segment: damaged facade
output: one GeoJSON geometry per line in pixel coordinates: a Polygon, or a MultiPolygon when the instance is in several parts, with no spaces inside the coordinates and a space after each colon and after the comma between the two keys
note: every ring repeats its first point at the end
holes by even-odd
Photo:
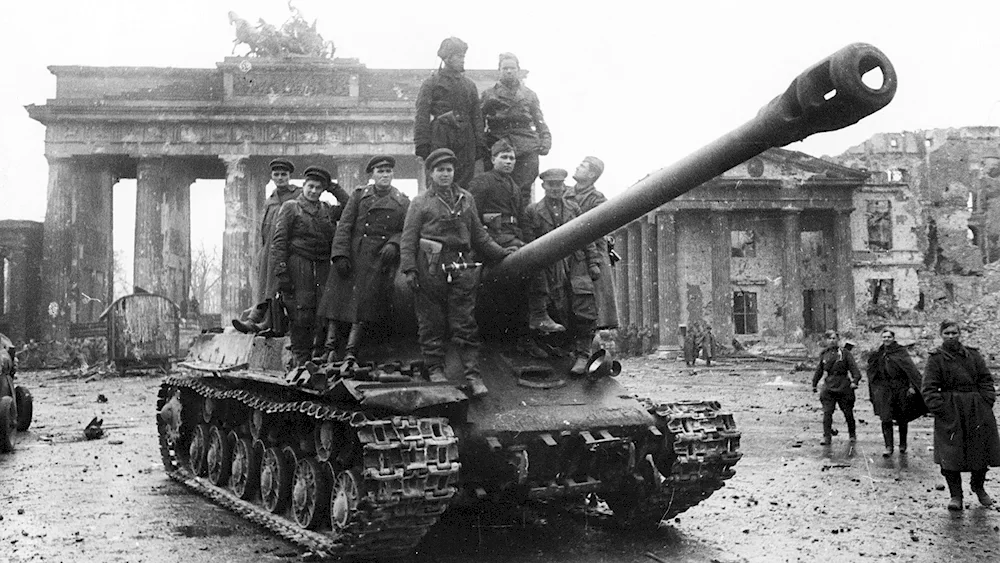
{"type": "Polygon", "coordinates": [[[900,302],[899,307],[904,310],[911,308],[922,309],[939,304],[977,301],[985,293],[980,283],[984,265],[1000,260],[1000,208],[989,203],[1000,195],[1000,127],[965,127],[877,134],[864,143],[851,148],[833,160],[843,165],[867,169],[883,179],[909,186],[911,201],[907,206],[917,221],[911,229],[900,234],[914,237],[918,256],[922,263],[918,303],[900,302]]]}
{"type": "Polygon", "coordinates": [[[615,232],[616,247],[624,260],[616,266],[621,323],[656,330],[661,349],[676,349],[684,331],[697,324],[710,324],[719,340],[727,345],[735,340],[744,346],[762,344],[801,350],[803,339],[827,330],[853,327],[856,313],[875,307],[916,307],[919,301],[918,271],[922,257],[918,249],[918,209],[904,182],[874,178],[868,172],[783,149],[770,149],[615,232]]]}
{"type": "Polygon", "coordinates": [[[40,277],[40,269],[37,257],[41,255],[43,231],[43,224],[35,221],[19,220],[0,220],[0,331],[15,342],[24,341],[38,332],[37,310],[33,305],[39,297],[40,277]]]}

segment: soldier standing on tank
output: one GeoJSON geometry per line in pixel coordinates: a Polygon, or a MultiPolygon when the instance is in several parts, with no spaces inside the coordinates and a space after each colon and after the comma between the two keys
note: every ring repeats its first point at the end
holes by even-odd
{"type": "MultiPolygon", "coordinates": [[[[515,250],[525,245],[522,230],[524,207],[521,190],[515,182],[512,173],[516,168],[516,148],[504,138],[495,142],[491,147],[492,165],[490,170],[474,178],[469,187],[469,191],[473,196],[482,221],[492,238],[503,247],[515,250]]],[[[547,314],[545,299],[529,300],[529,314],[528,325],[531,330],[548,333],[565,331],[565,327],[552,320],[547,314]]],[[[529,295],[547,295],[546,277],[543,271],[529,278],[529,295]]],[[[519,341],[519,348],[536,358],[547,358],[548,354],[537,345],[529,336],[519,341]]]]}
{"type": "MultiPolygon", "coordinates": [[[[594,281],[595,296],[598,313],[597,329],[619,327],[615,296],[614,277],[611,271],[612,266],[608,242],[603,236],[594,241],[601,258],[600,266],[601,270],[601,277],[594,281]]],[[[579,205],[583,214],[608,201],[603,193],[597,190],[595,184],[603,173],[605,167],[603,161],[593,156],[586,156],[573,174],[576,184],[566,197],[579,205]]]]}
{"type": "MultiPolygon", "coordinates": [[[[486,127],[486,146],[492,146],[497,140],[504,139],[512,144],[516,152],[516,160],[512,174],[513,180],[519,188],[523,205],[531,203],[531,189],[539,171],[539,155],[547,155],[552,145],[551,133],[544,119],[537,95],[532,90],[521,83],[519,60],[513,53],[502,53],[499,57],[499,82],[482,93],[482,112],[486,127]]],[[[484,160],[484,169],[488,171],[492,163],[484,160]]]]}
{"type": "Polygon", "coordinates": [[[442,67],[422,83],[417,97],[414,133],[415,154],[425,160],[431,152],[439,148],[448,148],[456,155],[454,183],[461,187],[467,187],[475,172],[475,161],[487,154],[484,135],[484,129],[477,86],[464,75],[465,55],[469,46],[458,37],[450,37],[442,41],[437,54],[442,60],[442,67]]]}
{"type": "MultiPolygon", "coordinates": [[[[548,295],[529,295],[529,299],[543,299],[558,312],[557,319],[566,325],[570,348],[575,360],[571,370],[573,376],[582,376],[585,372],[590,347],[596,328],[597,313],[593,282],[601,277],[600,258],[594,243],[588,243],[584,248],[546,268],[548,295]]],[[[524,232],[528,242],[542,236],[581,215],[579,205],[563,197],[566,191],[564,180],[569,174],[563,169],[549,169],[540,174],[545,195],[543,199],[527,206],[525,213],[525,225],[524,232]]]]}
{"type": "Polygon", "coordinates": [[[469,192],[454,184],[456,155],[449,149],[443,148],[430,153],[425,162],[429,178],[428,189],[413,200],[406,215],[401,240],[400,268],[413,292],[419,328],[419,341],[431,381],[447,381],[444,373],[445,351],[445,336],[450,328],[451,340],[457,347],[471,394],[476,398],[489,392],[480,376],[478,355],[481,344],[475,314],[475,305],[480,273],[474,262],[473,250],[487,260],[499,260],[512,253],[513,249],[504,249],[493,240],[481,223],[475,201],[469,192]]]}
{"type": "Polygon", "coordinates": [[[355,360],[365,328],[373,325],[388,326],[392,301],[393,281],[400,254],[399,245],[405,217],[410,204],[409,198],[392,185],[396,160],[391,156],[374,156],[368,162],[365,171],[371,175],[372,183],[355,189],[348,200],[334,236],[331,254],[335,273],[329,275],[320,314],[327,320],[326,359],[331,361],[336,358],[337,339],[340,322],[352,325],[345,349],[345,360],[355,360]]]}
{"type": "Polygon", "coordinates": [[[325,285],[330,266],[331,243],[342,208],[320,200],[320,195],[332,185],[330,172],[318,167],[309,167],[304,174],[306,179],[301,193],[298,197],[283,204],[279,210],[270,251],[270,259],[275,265],[275,290],[281,293],[290,318],[290,347],[297,365],[302,365],[313,357],[322,354],[325,337],[325,323],[317,322],[316,313],[325,285]]]}

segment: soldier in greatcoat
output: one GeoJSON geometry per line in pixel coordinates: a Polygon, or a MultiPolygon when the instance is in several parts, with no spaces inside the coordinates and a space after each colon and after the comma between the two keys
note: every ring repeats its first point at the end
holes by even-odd
{"type": "Polygon", "coordinates": [[[269,287],[273,287],[274,267],[270,260],[270,246],[273,236],[278,213],[282,204],[299,196],[302,190],[299,186],[290,183],[290,178],[295,169],[293,163],[286,159],[278,158],[270,162],[271,180],[274,184],[275,188],[265,201],[260,228],[260,235],[258,251],[260,255],[258,278],[259,301],[275,297],[273,293],[267,293],[269,287]]]}
{"type": "Polygon", "coordinates": [[[328,321],[326,349],[327,353],[334,352],[337,346],[338,322],[352,325],[345,348],[345,360],[355,359],[366,326],[377,324],[385,328],[391,317],[393,281],[398,264],[400,239],[406,214],[410,203],[409,198],[392,185],[396,160],[391,156],[374,156],[368,162],[365,171],[371,175],[372,183],[355,189],[350,196],[338,225],[331,251],[334,271],[328,278],[320,314],[328,321]]]}
{"type": "Polygon", "coordinates": [[[984,488],[988,468],[1000,466],[1000,438],[993,410],[996,394],[992,376],[979,350],[962,344],[960,340],[961,331],[957,322],[946,320],[939,325],[943,342],[940,347],[931,352],[926,364],[921,387],[921,393],[928,409],[934,416],[934,461],[939,464],[950,493],[949,510],[959,511],[964,509],[961,472],[971,472],[970,486],[982,505],[989,506],[994,503],[984,488]]]}
{"type": "MultiPolygon", "coordinates": [[[[600,265],[601,275],[594,283],[598,314],[597,329],[617,328],[619,323],[615,298],[614,276],[612,274],[608,243],[604,237],[600,237],[594,241],[601,258],[600,265]]],[[[602,160],[593,156],[587,156],[576,169],[573,176],[576,183],[572,190],[567,194],[567,198],[579,205],[582,212],[585,213],[608,201],[603,193],[597,190],[595,184],[603,173],[605,167],[602,160]]]]}
{"type": "MultiPolygon", "coordinates": [[[[590,347],[596,328],[597,313],[593,282],[601,277],[599,254],[594,243],[588,243],[586,247],[557,262],[546,269],[548,295],[529,295],[529,299],[544,299],[553,313],[553,317],[567,328],[568,347],[575,358],[570,374],[581,377],[585,372],[590,347]]],[[[543,199],[527,206],[525,213],[525,223],[524,234],[528,242],[542,236],[581,215],[581,210],[577,204],[564,198],[566,171],[561,169],[549,169],[540,174],[545,195],[543,199]]]]}
{"type": "MultiPolygon", "coordinates": [[[[499,57],[499,82],[482,93],[482,112],[486,127],[486,146],[491,146],[500,139],[509,141],[516,150],[516,161],[511,175],[520,192],[523,206],[531,202],[531,189],[539,171],[539,155],[547,155],[552,146],[552,137],[541,110],[537,94],[521,82],[519,60],[513,53],[502,53],[499,57]]],[[[493,163],[484,158],[484,169],[488,171],[493,163]]]]}
{"type": "Polygon", "coordinates": [[[439,148],[448,148],[456,155],[454,183],[465,189],[474,176],[476,159],[486,155],[485,135],[477,86],[464,75],[465,55],[469,46],[458,37],[450,37],[442,41],[437,54],[442,60],[442,67],[423,82],[417,96],[414,132],[415,155],[425,160],[431,152],[439,148]]]}
{"type": "Polygon", "coordinates": [[[496,262],[514,251],[498,245],[490,236],[482,224],[472,194],[453,183],[456,157],[450,149],[441,148],[431,153],[425,161],[429,177],[428,188],[413,200],[406,215],[401,241],[400,269],[406,275],[407,283],[414,292],[414,305],[419,327],[418,335],[422,353],[432,381],[447,381],[444,371],[446,333],[450,332],[451,341],[456,345],[472,397],[484,396],[488,391],[480,376],[478,355],[481,344],[475,313],[476,296],[479,282],[479,270],[475,265],[476,256],[496,262]]]}
{"type": "Polygon", "coordinates": [[[330,172],[318,167],[309,167],[304,174],[306,179],[301,194],[295,199],[285,202],[279,210],[269,256],[275,267],[275,284],[269,291],[280,291],[290,318],[290,347],[297,365],[302,365],[313,357],[322,354],[326,331],[324,322],[317,322],[316,311],[322,296],[330,266],[331,243],[342,208],[320,200],[320,196],[331,184],[330,172]]]}

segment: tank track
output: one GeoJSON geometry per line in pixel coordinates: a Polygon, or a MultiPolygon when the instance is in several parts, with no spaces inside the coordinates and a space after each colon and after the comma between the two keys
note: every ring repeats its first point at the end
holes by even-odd
{"type": "Polygon", "coordinates": [[[657,420],[656,426],[665,437],[665,448],[636,462],[636,470],[619,495],[605,495],[610,512],[592,499],[584,505],[574,508],[574,512],[606,524],[646,527],[654,527],[662,521],[671,519],[706,499],[735,474],[734,466],[743,455],[739,451],[740,432],[736,428],[732,414],[721,412],[719,402],[687,401],[672,403],[657,403],[647,399],[639,399],[657,420]]]}
{"type": "Polygon", "coordinates": [[[370,413],[299,398],[291,394],[234,388],[225,379],[184,376],[171,376],[164,379],[158,395],[157,412],[161,411],[177,389],[188,389],[203,398],[237,401],[248,408],[268,414],[282,413],[301,416],[321,422],[332,421],[349,426],[362,453],[357,470],[363,481],[363,490],[351,523],[339,531],[305,529],[288,517],[271,512],[256,502],[241,499],[231,491],[195,474],[182,451],[178,456],[158,419],[162,460],[169,477],[246,519],[264,527],[283,538],[322,557],[357,558],[399,557],[410,553],[446,509],[455,495],[459,469],[457,439],[446,419],[399,416],[379,419],[370,413]]]}

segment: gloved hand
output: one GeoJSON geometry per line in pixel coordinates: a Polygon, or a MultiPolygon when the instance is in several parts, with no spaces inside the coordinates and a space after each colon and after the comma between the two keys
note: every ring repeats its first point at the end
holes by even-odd
{"type": "Polygon", "coordinates": [[[588,267],[588,272],[590,277],[592,281],[597,281],[601,277],[601,273],[600,266],[596,264],[590,264],[588,267]]]}
{"type": "Polygon", "coordinates": [[[342,279],[346,279],[350,276],[352,267],[350,261],[347,257],[339,256],[334,259],[334,266],[338,274],[342,279]]]}
{"type": "Polygon", "coordinates": [[[504,258],[511,255],[515,253],[517,249],[516,247],[505,247],[504,249],[503,247],[504,254],[504,258]]]}
{"type": "Polygon", "coordinates": [[[423,159],[427,158],[431,151],[430,145],[420,145],[415,147],[415,155],[423,159]]]}
{"type": "Polygon", "coordinates": [[[379,253],[380,259],[383,264],[392,264],[399,256],[399,248],[397,244],[391,242],[385,244],[379,253]]]}
{"type": "Polygon", "coordinates": [[[282,293],[292,293],[294,290],[294,286],[291,279],[290,275],[286,272],[281,272],[276,275],[278,286],[278,290],[282,293]]]}
{"type": "Polygon", "coordinates": [[[406,282],[409,288],[414,292],[420,291],[420,285],[418,280],[416,271],[412,271],[405,272],[406,282]]]}

